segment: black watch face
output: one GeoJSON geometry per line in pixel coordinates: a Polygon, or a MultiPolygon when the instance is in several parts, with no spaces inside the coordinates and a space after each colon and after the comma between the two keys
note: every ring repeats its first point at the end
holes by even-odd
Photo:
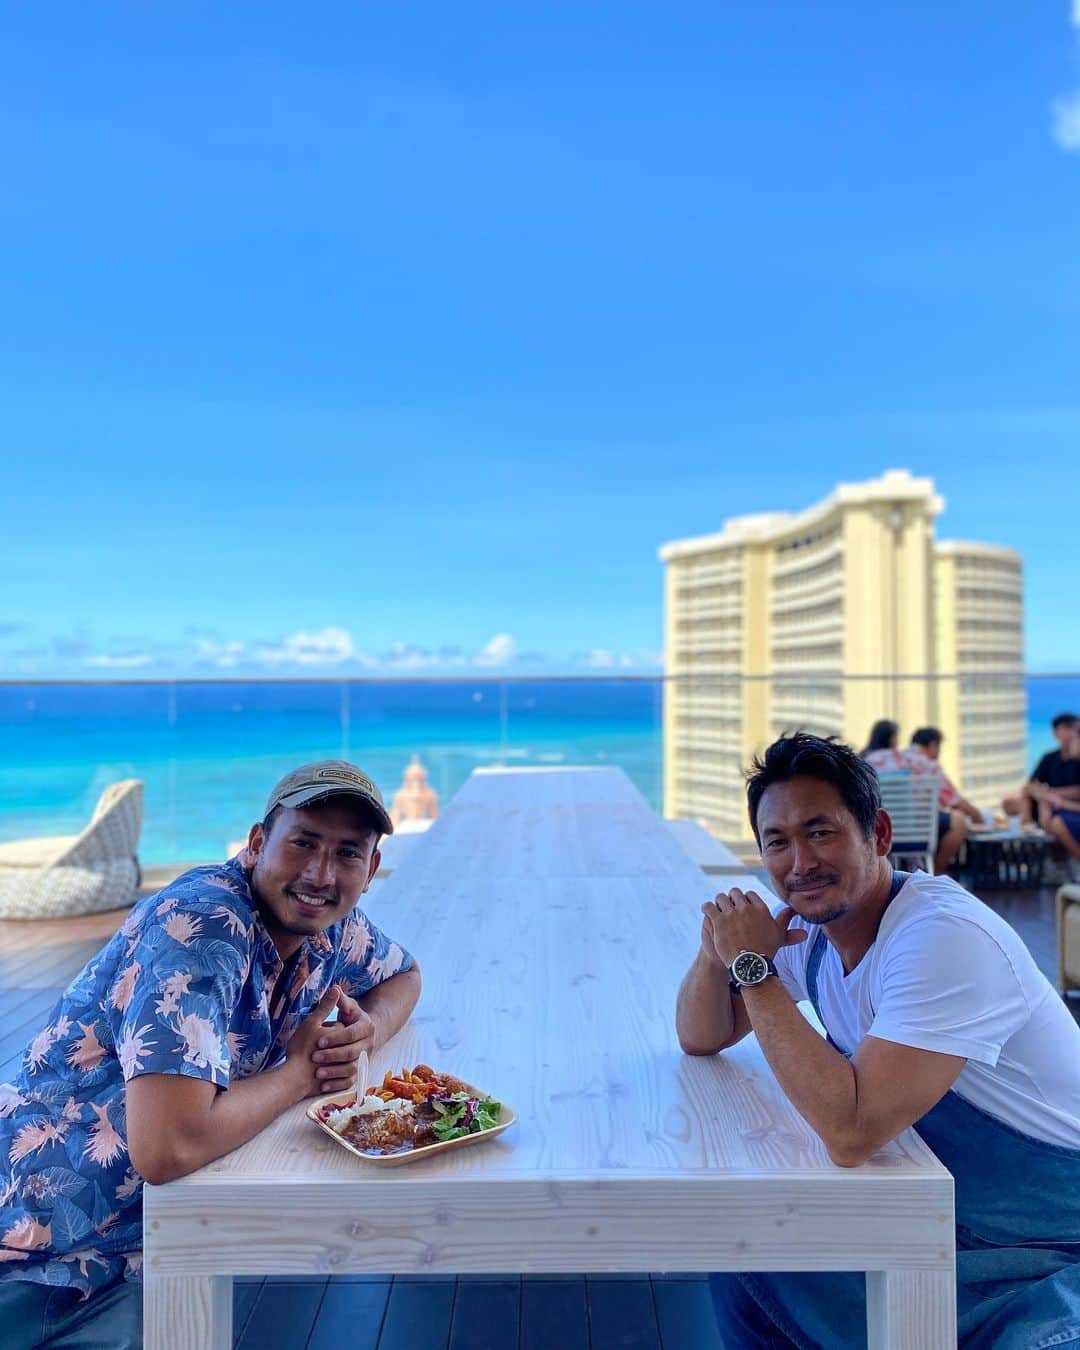
{"type": "Polygon", "coordinates": [[[746,984],[756,984],[765,979],[768,974],[768,965],[764,957],[756,953],[744,952],[736,956],[731,969],[734,976],[739,983],[746,984]]]}

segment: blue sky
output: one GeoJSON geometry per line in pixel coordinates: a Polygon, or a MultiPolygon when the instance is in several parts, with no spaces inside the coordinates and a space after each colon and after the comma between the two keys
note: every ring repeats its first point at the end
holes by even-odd
{"type": "Polygon", "coordinates": [[[0,74],[3,530],[0,534],[0,677],[655,669],[662,643],[662,541],[715,530],[732,513],[805,507],[842,481],[901,467],[932,476],[948,504],[939,533],[1014,545],[1027,559],[1029,666],[1078,669],[1075,491],[1080,484],[1080,0],[876,6],[858,0],[805,3],[327,3],[314,8],[267,3],[5,6],[0,74]]]}

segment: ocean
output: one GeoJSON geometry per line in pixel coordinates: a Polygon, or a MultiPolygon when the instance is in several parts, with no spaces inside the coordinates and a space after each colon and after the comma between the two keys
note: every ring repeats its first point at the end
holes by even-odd
{"type": "MultiPolygon", "coordinates": [[[[615,764],[624,769],[654,808],[661,803],[663,682],[659,679],[554,679],[550,680],[353,681],[0,685],[0,841],[35,835],[75,833],[82,828],[104,786],[122,777],[137,777],[145,781],[145,816],[139,855],[145,864],[216,859],[260,817],[267,793],[279,776],[301,762],[330,757],[351,758],[373,776],[389,801],[412,755],[419,755],[438,794],[447,801],[476,766],[488,764],[615,764]]],[[[1028,680],[1030,760],[1051,744],[1048,722],[1057,711],[1080,707],[1080,679],[1034,678],[1028,680]]]]}

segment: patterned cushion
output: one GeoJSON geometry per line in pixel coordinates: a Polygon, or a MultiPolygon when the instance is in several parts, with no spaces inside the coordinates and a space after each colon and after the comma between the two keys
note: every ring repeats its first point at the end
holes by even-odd
{"type": "Polygon", "coordinates": [[[128,906],[135,901],[139,880],[139,869],[136,854],[142,817],[143,784],[137,780],[125,780],[104,790],[90,823],[80,835],[16,841],[0,848],[0,918],[52,918],[86,914],[128,906]]]}

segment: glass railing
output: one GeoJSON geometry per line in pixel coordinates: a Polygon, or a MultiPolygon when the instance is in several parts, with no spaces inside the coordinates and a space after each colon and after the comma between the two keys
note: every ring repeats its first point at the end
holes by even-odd
{"type": "Polygon", "coordinates": [[[139,778],[145,785],[145,814],[139,854],[146,865],[216,859],[260,817],[268,790],[278,777],[301,762],[328,757],[350,758],[369,771],[390,802],[412,757],[419,757],[440,800],[448,801],[475,768],[486,765],[615,765],[623,769],[657,811],[709,818],[718,793],[731,801],[727,814],[711,814],[715,831],[731,838],[745,837],[739,800],[747,750],[797,725],[861,741],[878,716],[899,721],[905,739],[919,721],[951,726],[960,743],[944,746],[943,763],[968,791],[965,775],[981,787],[988,808],[998,806],[1005,769],[1020,781],[1041,753],[1055,747],[1049,725],[1055,713],[1080,710],[1080,675],[984,675],[955,679],[920,677],[870,680],[809,673],[754,681],[731,676],[515,679],[0,684],[0,841],[77,833],[86,823],[103,788],[122,778],[139,778]]]}

